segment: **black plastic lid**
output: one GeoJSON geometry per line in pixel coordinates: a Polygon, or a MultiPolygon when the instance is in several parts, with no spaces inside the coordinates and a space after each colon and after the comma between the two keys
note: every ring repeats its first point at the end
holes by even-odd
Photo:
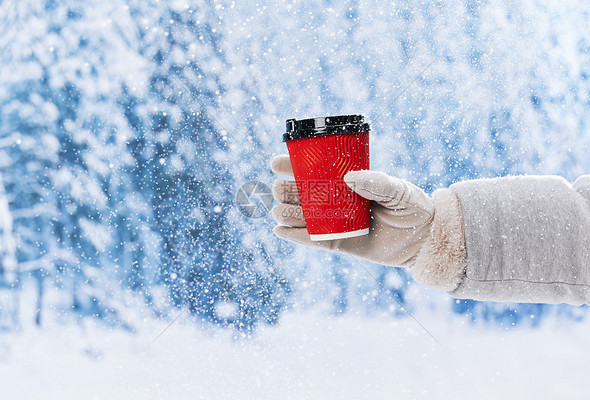
{"type": "Polygon", "coordinates": [[[289,118],[286,122],[286,132],[283,136],[283,141],[312,137],[335,134],[351,133],[368,132],[370,128],[369,123],[365,122],[363,115],[344,115],[342,116],[334,116],[314,118],[299,120],[289,118]]]}

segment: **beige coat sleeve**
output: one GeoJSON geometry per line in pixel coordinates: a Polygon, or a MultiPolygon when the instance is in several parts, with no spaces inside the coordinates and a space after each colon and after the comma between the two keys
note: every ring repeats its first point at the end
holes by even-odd
{"type": "Polygon", "coordinates": [[[590,174],[581,177],[572,185],[559,176],[519,176],[461,182],[435,193],[436,213],[429,240],[422,249],[413,267],[415,279],[431,286],[447,290],[453,297],[489,301],[584,304],[590,302],[590,174]]]}

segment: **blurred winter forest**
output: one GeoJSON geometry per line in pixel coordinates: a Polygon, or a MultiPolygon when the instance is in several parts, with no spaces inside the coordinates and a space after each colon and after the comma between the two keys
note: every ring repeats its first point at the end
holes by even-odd
{"type": "Polygon", "coordinates": [[[520,174],[558,174],[570,180],[590,171],[590,16],[584,2],[438,1],[284,1],[264,3],[222,1],[0,0],[0,328],[12,330],[31,318],[41,325],[49,319],[69,324],[89,317],[132,330],[134,317],[172,318],[185,308],[197,323],[225,325],[248,332],[261,323],[276,324],[285,308],[321,309],[330,314],[385,311],[393,318],[407,315],[379,284],[389,289],[407,309],[431,308],[444,313],[466,314],[476,323],[512,325],[537,323],[547,314],[559,314],[566,318],[583,318],[585,308],[455,301],[442,293],[415,285],[407,271],[364,263],[379,283],[349,257],[297,248],[272,236],[272,218],[248,219],[235,207],[235,195],[242,184],[256,179],[271,185],[270,158],[287,150],[281,140],[285,119],[362,112],[371,123],[371,167],[412,181],[429,192],[463,179],[520,174]],[[23,313],[21,303],[35,299],[35,313],[23,313]]]}

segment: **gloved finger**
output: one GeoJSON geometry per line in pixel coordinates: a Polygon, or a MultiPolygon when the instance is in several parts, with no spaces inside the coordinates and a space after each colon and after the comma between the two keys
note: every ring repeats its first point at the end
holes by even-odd
{"type": "Polygon", "coordinates": [[[278,155],[273,158],[271,162],[271,168],[273,172],[280,175],[284,175],[293,176],[293,172],[291,163],[288,155],[278,155]]]}
{"type": "Polygon", "coordinates": [[[279,225],[272,230],[278,237],[301,245],[324,250],[344,253],[354,257],[359,257],[388,265],[405,266],[410,265],[412,258],[417,251],[414,247],[414,243],[403,240],[405,234],[400,231],[401,235],[397,235],[393,240],[387,235],[381,235],[379,238],[373,234],[350,238],[318,241],[312,241],[306,228],[298,228],[279,225]],[[382,252],[377,259],[374,256],[382,252]]]}
{"type": "Polygon", "coordinates": [[[434,213],[434,205],[432,201],[424,191],[416,186],[404,180],[392,177],[380,171],[360,170],[358,171],[350,171],[344,176],[344,180],[349,187],[358,194],[365,198],[375,201],[384,207],[393,210],[405,210],[409,208],[408,212],[412,213],[417,211],[425,214],[430,218],[434,213]]]}
{"type": "Polygon", "coordinates": [[[312,241],[306,227],[291,227],[282,225],[278,225],[272,230],[276,235],[281,238],[304,246],[336,252],[343,252],[354,256],[358,256],[365,258],[375,250],[371,245],[369,235],[345,239],[340,239],[316,241],[312,241]]]}
{"type": "Polygon", "coordinates": [[[294,204],[300,204],[300,200],[298,195],[296,183],[294,181],[282,180],[279,179],[274,182],[272,188],[272,192],[274,199],[281,203],[294,204]]]}
{"type": "Polygon", "coordinates": [[[295,227],[306,227],[302,208],[298,205],[286,204],[280,204],[271,210],[272,215],[275,220],[281,224],[290,226],[295,227]]]}
{"type": "Polygon", "coordinates": [[[273,232],[280,238],[305,246],[335,251],[334,247],[333,241],[311,241],[311,240],[306,228],[300,227],[291,227],[282,225],[278,225],[273,228],[273,232]]]}

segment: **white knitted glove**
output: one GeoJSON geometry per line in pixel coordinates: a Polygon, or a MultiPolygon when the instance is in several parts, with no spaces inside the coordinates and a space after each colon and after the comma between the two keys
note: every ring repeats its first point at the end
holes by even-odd
{"type": "MultiPolygon", "coordinates": [[[[371,218],[369,234],[358,237],[321,241],[310,241],[294,181],[276,180],[273,186],[273,195],[280,204],[272,210],[273,217],[281,224],[274,228],[274,232],[277,236],[302,245],[334,251],[338,251],[379,263],[392,266],[411,266],[420,261],[419,271],[414,267],[414,279],[435,287],[452,291],[458,284],[464,256],[464,247],[463,243],[461,226],[460,212],[456,198],[448,189],[444,190],[441,203],[446,208],[452,208],[450,231],[448,221],[438,221],[435,211],[437,198],[431,199],[423,190],[408,182],[377,171],[364,170],[348,172],[343,179],[351,189],[361,196],[371,200],[371,218]],[[451,265],[451,272],[446,264],[445,255],[450,250],[460,258],[451,260],[462,265],[451,265]],[[450,241],[449,234],[453,236],[450,241]]],[[[274,158],[271,165],[272,170],[277,174],[293,176],[290,160],[286,154],[274,158]]]]}

